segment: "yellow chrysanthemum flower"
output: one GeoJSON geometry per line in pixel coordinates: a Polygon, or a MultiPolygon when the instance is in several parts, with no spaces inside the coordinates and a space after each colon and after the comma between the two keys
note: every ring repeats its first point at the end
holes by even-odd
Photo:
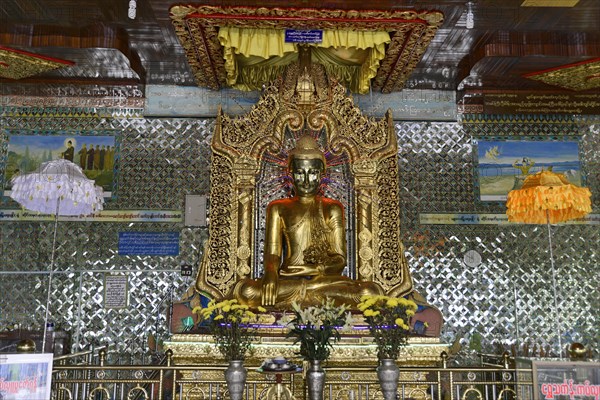
{"type": "Polygon", "coordinates": [[[220,315],[215,316],[214,320],[220,320],[224,318],[224,316],[220,314],[220,315]]]}
{"type": "Polygon", "coordinates": [[[210,317],[215,310],[215,306],[210,307],[206,308],[201,311],[202,315],[203,318],[206,319],[210,317]]]}
{"type": "Polygon", "coordinates": [[[258,306],[257,309],[259,312],[264,313],[267,311],[266,309],[260,306],[258,306]]]}
{"type": "Polygon", "coordinates": [[[395,307],[399,305],[398,300],[394,298],[391,298],[386,301],[387,308],[388,307],[395,307]]]}
{"type": "Polygon", "coordinates": [[[407,309],[406,311],[406,315],[409,317],[410,317],[415,315],[415,311],[411,309],[407,309]]]}
{"type": "Polygon", "coordinates": [[[396,318],[395,323],[396,325],[401,326],[405,324],[404,320],[401,318],[396,318]]]}
{"type": "Polygon", "coordinates": [[[364,316],[368,317],[370,316],[374,316],[374,311],[370,309],[366,309],[365,311],[364,309],[364,313],[363,311],[364,316]]]}
{"type": "Polygon", "coordinates": [[[228,303],[228,305],[223,306],[222,310],[225,312],[227,312],[231,311],[231,307],[228,303]]]}

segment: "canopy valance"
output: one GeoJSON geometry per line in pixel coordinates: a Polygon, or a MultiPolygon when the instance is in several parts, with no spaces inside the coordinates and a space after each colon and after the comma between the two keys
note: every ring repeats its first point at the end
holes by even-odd
{"type": "Polygon", "coordinates": [[[417,11],[413,10],[385,11],[371,10],[367,11],[283,8],[225,7],[202,5],[177,5],[170,8],[171,18],[199,86],[215,89],[234,87],[247,90],[261,89],[263,84],[267,84],[280,74],[284,67],[298,60],[297,45],[284,42],[284,29],[317,29],[323,31],[323,43],[311,46],[311,61],[323,65],[329,74],[354,92],[365,93],[371,89],[387,93],[401,90],[443,21],[443,14],[438,11],[417,11]]]}
{"type": "MultiPolygon", "coordinates": [[[[298,60],[298,43],[285,43],[285,31],[281,29],[257,28],[243,28],[224,26],[219,29],[219,41],[223,48],[227,81],[227,85],[242,90],[260,90],[263,84],[273,80],[282,73],[284,67],[298,60]]],[[[311,55],[312,61],[323,65],[330,76],[334,77],[343,85],[350,88],[351,92],[364,93],[369,92],[371,79],[375,77],[381,60],[385,57],[385,45],[390,42],[389,32],[379,31],[323,30],[323,42],[311,44],[311,55]]]]}

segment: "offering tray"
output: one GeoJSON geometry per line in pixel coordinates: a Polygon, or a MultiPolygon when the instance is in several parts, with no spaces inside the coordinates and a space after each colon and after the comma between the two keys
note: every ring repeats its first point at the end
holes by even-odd
{"type": "Polygon", "coordinates": [[[292,363],[287,360],[283,359],[272,359],[274,360],[266,359],[263,363],[259,369],[259,371],[264,372],[280,373],[281,372],[297,372],[303,369],[297,365],[292,363]]]}

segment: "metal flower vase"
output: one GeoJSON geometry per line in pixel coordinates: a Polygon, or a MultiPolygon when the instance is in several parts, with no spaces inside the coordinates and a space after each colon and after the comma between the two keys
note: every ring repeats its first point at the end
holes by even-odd
{"type": "Polygon", "coordinates": [[[321,366],[321,360],[309,360],[309,366],[306,373],[306,382],[309,400],[323,400],[323,395],[325,380],[325,372],[321,366]]]}
{"type": "Polygon", "coordinates": [[[244,392],[247,374],[246,368],[244,368],[242,360],[231,360],[229,364],[228,368],[224,371],[225,379],[231,400],[242,400],[244,392]]]}
{"type": "Polygon", "coordinates": [[[400,375],[399,368],[396,363],[396,360],[392,359],[379,359],[379,365],[377,368],[377,374],[383,396],[385,400],[395,400],[397,395],[398,383],[399,377],[400,375]]]}

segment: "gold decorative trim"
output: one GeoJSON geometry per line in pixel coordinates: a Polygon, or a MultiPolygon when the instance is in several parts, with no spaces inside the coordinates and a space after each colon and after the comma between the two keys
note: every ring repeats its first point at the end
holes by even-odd
{"type": "MultiPolygon", "coordinates": [[[[222,358],[215,345],[211,336],[175,334],[171,341],[164,343],[164,349],[173,351],[175,364],[211,363],[222,358]]],[[[377,348],[370,337],[342,337],[339,343],[333,348],[327,366],[347,366],[356,365],[358,361],[363,365],[377,365],[377,348]]],[[[430,338],[409,338],[408,345],[402,349],[399,359],[399,364],[412,365],[426,365],[433,366],[438,364],[440,360],[440,354],[444,351],[450,355],[450,346],[442,343],[438,339],[430,338]]],[[[246,360],[247,365],[260,365],[264,359],[278,355],[291,359],[297,359],[297,347],[292,340],[281,335],[279,336],[267,336],[257,337],[246,360]]]]}
{"type": "Polygon", "coordinates": [[[392,11],[372,11],[338,10],[297,8],[271,8],[176,5],[170,8],[171,18],[198,85],[214,89],[226,87],[226,73],[224,67],[223,50],[218,39],[218,26],[232,26],[248,28],[261,28],[284,29],[292,28],[307,29],[307,22],[312,29],[347,29],[373,31],[384,30],[391,34],[391,42],[373,83],[373,89],[387,93],[401,90],[443,21],[443,14],[438,11],[414,10],[392,11]]]}
{"type": "Polygon", "coordinates": [[[579,2],[579,0],[524,0],[521,5],[521,7],[572,7],[576,6],[579,2]]]}

